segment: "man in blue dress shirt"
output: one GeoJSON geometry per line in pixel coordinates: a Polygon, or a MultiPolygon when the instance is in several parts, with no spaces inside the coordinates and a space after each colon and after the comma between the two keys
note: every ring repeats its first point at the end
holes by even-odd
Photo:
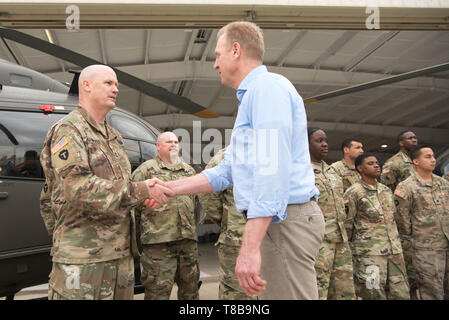
{"type": "Polygon", "coordinates": [[[259,295],[264,299],[319,299],[314,265],[324,233],[324,218],[316,202],[319,193],[315,185],[315,180],[308,150],[307,123],[303,101],[290,81],[281,75],[270,73],[262,63],[264,51],[263,35],[259,27],[249,22],[240,21],[228,24],[220,30],[217,37],[215,69],[219,71],[222,84],[236,89],[239,102],[239,108],[232,134],[231,143],[220,165],[204,171],[196,176],[167,183],[177,195],[209,192],[223,190],[233,185],[236,208],[248,218],[235,271],[241,287],[250,295],[259,295]]]}

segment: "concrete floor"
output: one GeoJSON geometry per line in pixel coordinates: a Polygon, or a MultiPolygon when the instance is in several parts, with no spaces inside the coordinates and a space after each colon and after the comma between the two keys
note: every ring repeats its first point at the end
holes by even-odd
{"type": "MultiPolygon", "coordinates": [[[[200,279],[202,282],[200,289],[200,300],[218,300],[218,259],[217,248],[211,242],[206,242],[198,244],[199,253],[200,275],[200,279]]],[[[48,284],[44,284],[42,285],[26,288],[17,293],[15,297],[16,300],[25,300],[47,296],[48,290],[48,284]]],[[[177,288],[175,284],[171,294],[170,300],[177,300],[177,288]]],[[[144,293],[133,296],[135,300],[143,300],[144,293]]],[[[5,297],[1,297],[0,300],[5,300],[5,297]]]]}

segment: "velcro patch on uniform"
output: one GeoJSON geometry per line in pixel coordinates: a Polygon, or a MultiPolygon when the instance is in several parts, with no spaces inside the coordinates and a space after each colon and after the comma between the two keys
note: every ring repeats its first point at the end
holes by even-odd
{"type": "Polygon", "coordinates": [[[344,198],[344,205],[347,205],[349,202],[349,198],[344,198]]]}
{"type": "Polygon", "coordinates": [[[395,195],[403,199],[405,199],[407,195],[408,194],[404,191],[397,189],[396,188],[394,195],[395,195]]]}
{"type": "Polygon", "coordinates": [[[66,145],[67,145],[69,141],[68,140],[66,137],[63,137],[51,150],[54,155],[57,152],[66,145]]]}
{"type": "Polygon", "coordinates": [[[386,169],[383,169],[382,173],[385,174],[385,173],[389,173],[390,171],[390,169],[388,168],[384,168],[386,169]]]}

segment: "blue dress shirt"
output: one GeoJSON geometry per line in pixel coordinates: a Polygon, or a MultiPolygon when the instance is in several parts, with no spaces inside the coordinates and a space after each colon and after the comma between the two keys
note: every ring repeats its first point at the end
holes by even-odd
{"type": "Polygon", "coordinates": [[[315,179],[310,159],[308,144],[306,115],[303,101],[295,88],[289,80],[280,75],[268,72],[266,66],[262,65],[254,69],[244,78],[236,92],[240,104],[232,134],[230,145],[227,149],[223,160],[218,166],[202,171],[215,191],[221,191],[233,185],[235,203],[238,211],[242,212],[246,210],[248,219],[253,218],[273,216],[272,222],[280,222],[286,218],[286,208],[288,204],[299,204],[308,202],[312,197],[318,197],[319,192],[315,185],[315,179]]]}

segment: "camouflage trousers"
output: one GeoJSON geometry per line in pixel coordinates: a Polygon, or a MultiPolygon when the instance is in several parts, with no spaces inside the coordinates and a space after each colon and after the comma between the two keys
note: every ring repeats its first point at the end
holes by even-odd
{"type": "Polygon", "coordinates": [[[418,287],[416,279],[416,273],[415,268],[412,261],[413,253],[413,248],[411,242],[409,238],[401,235],[401,244],[403,252],[404,259],[407,272],[407,275],[410,288],[410,292],[411,300],[416,300],[418,299],[417,295],[417,291],[418,287]]]}
{"type": "Polygon", "coordinates": [[[449,250],[428,250],[414,249],[413,263],[416,271],[416,276],[420,298],[423,300],[449,300],[449,250]]]}
{"type": "Polygon", "coordinates": [[[134,262],[132,257],[128,256],[120,259],[104,262],[85,264],[64,264],[54,262],[50,276],[48,298],[50,300],[132,300],[134,296],[134,262]]]}
{"type": "Polygon", "coordinates": [[[168,300],[175,282],[178,287],[178,300],[199,300],[199,291],[198,287],[199,275],[198,250],[197,242],[189,239],[157,244],[144,244],[141,259],[142,270],[141,281],[145,288],[144,300],[168,300]]]}
{"type": "Polygon", "coordinates": [[[320,300],[356,300],[353,276],[352,254],[348,242],[343,242],[335,243],[324,241],[321,244],[318,256],[315,264],[315,268],[317,275],[318,290],[320,300]]]}
{"type": "Polygon", "coordinates": [[[353,255],[354,281],[357,296],[365,300],[410,300],[409,288],[404,260],[402,254],[395,254],[393,255],[353,255]]]}
{"type": "Polygon", "coordinates": [[[236,260],[239,254],[240,246],[231,246],[223,244],[219,244],[218,250],[219,268],[219,300],[257,300],[257,296],[250,296],[246,294],[240,286],[237,278],[235,272],[236,260]]]}

